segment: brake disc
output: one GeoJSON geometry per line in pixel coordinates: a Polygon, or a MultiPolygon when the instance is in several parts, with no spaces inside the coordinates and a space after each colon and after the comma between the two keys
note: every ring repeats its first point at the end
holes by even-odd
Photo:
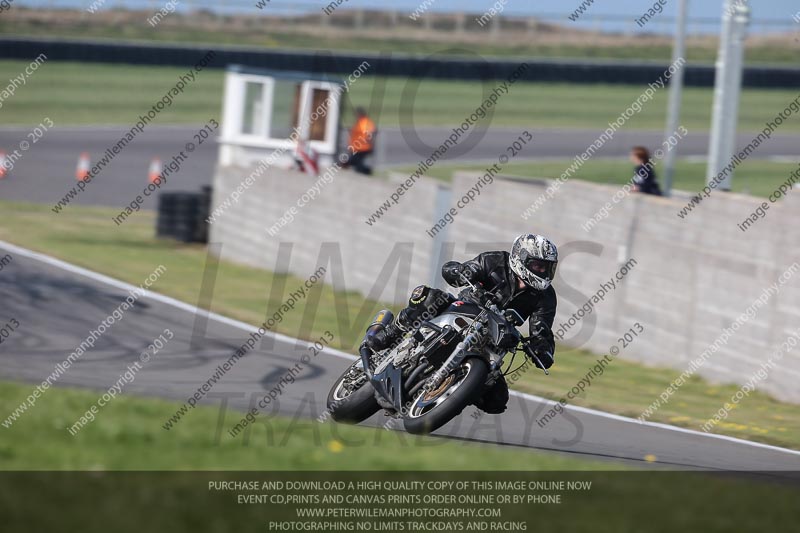
{"type": "Polygon", "coordinates": [[[455,375],[451,374],[435,389],[426,393],[423,397],[423,400],[427,402],[431,401],[436,398],[443,393],[448,389],[455,379],[455,375]]]}

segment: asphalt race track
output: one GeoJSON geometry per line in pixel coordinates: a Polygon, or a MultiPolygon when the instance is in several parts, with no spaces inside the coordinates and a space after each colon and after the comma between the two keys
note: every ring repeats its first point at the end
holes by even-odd
{"type": "MultiPolygon", "coordinates": [[[[122,135],[126,127],[55,127],[24,152],[7,178],[0,182],[0,199],[55,204],[75,185],[75,170],[80,153],[89,152],[93,165],[122,135]]],[[[165,165],[184,149],[200,126],[153,126],[147,128],[102,171],[76,200],[76,204],[113,206],[122,209],[126,202],[140,194],[147,183],[148,169],[151,160],[158,156],[165,165]]],[[[451,128],[420,128],[416,130],[381,130],[374,160],[377,165],[384,168],[399,165],[416,166],[450,135],[451,128]]],[[[541,130],[531,127],[535,142],[527,147],[517,160],[540,158],[572,159],[592,144],[601,132],[593,130],[541,130]]],[[[448,152],[447,158],[465,162],[494,162],[521,133],[525,128],[495,128],[461,139],[457,148],[448,152]]],[[[210,139],[190,153],[178,172],[169,178],[162,190],[197,191],[201,186],[211,184],[217,158],[217,144],[210,139]]],[[[618,158],[627,161],[629,147],[639,144],[656,147],[662,143],[663,132],[620,131],[595,154],[599,158],[618,158]]],[[[796,153],[797,136],[776,134],[769,142],[761,146],[752,158],[774,158],[796,153]]],[[[680,157],[704,157],[708,152],[708,134],[690,134],[680,144],[680,157]]],[[[0,128],[0,149],[10,154],[25,139],[30,127],[0,128]]],[[[737,143],[740,148],[752,141],[752,133],[739,134],[737,143]]],[[[156,209],[155,199],[143,204],[142,209],[156,209]]]]}
{"type": "MultiPolygon", "coordinates": [[[[507,413],[473,418],[474,408],[469,408],[441,431],[443,436],[554,451],[588,458],[617,460],[641,466],[735,470],[784,471],[786,475],[800,466],[800,452],[654,424],[642,424],[632,420],[572,406],[541,429],[534,422],[548,409],[549,401],[530,396],[514,395],[507,413]]],[[[124,299],[133,286],[0,242],[0,253],[13,255],[13,261],[0,272],[0,299],[3,303],[2,323],[13,316],[20,324],[19,332],[0,346],[0,378],[32,383],[40,382],[84,340],[124,299]]],[[[124,389],[124,393],[187,400],[244,341],[254,328],[214,314],[208,317],[205,334],[200,327],[192,342],[196,325],[206,322],[193,306],[150,292],[99,338],[94,348],[86,352],[58,381],[58,385],[107,390],[151,341],[168,328],[176,335],[137,375],[135,380],[124,389]]],[[[307,343],[276,335],[243,358],[217,383],[204,403],[217,406],[228,400],[228,409],[247,410],[252,398],[259,398],[308,352],[307,343]]],[[[329,350],[310,361],[280,397],[276,411],[284,415],[314,418],[323,412],[329,386],[350,362],[350,356],[329,350]]],[[[222,439],[241,416],[228,410],[222,428],[222,439]]],[[[387,419],[380,412],[368,422],[374,425],[384,425],[387,419]]],[[[3,421],[9,412],[1,412],[3,421]]]]}

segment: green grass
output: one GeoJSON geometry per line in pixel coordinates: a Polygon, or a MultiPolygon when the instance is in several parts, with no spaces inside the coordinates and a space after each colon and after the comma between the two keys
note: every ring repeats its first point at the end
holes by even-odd
{"type": "MultiPolygon", "coordinates": [[[[607,367],[602,376],[596,378],[592,384],[573,404],[636,418],[667,389],[680,372],[672,369],[650,367],[616,358],[607,367]]],[[[728,419],[716,425],[712,432],[800,450],[800,410],[797,405],[780,402],[763,393],[755,392],[735,407],[728,419]]],[[[740,385],[713,385],[694,375],[648,420],[699,430],[740,389],[740,385]]],[[[531,371],[514,384],[516,389],[556,400],[562,399],[595,365],[599,356],[580,350],[571,350],[560,347],[550,377],[531,371]]],[[[634,343],[627,349],[632,352],[638,351],[634,343]]]]}
{"type": "MultiPolygon", "coordinates": [[[[502,96],[492,116],[482,120],[481,125],[516,126],[530,128],[586,128],[602,130],[611,122],[616,120],[638,98],[646,87],[623,85],[591,85],[548,83],[519,83],[510,87],[509,94],[502,96]]],[[[420,83],[416,80],[388,79],[386,83],[383,109],[378,118],[379,126],[416,125],[458,125],[482,103],[484,91],[489,94],[498,82],[455,82],[428,80],[420,83]],[[415,97],[412,89],[419,86],[415,97]]],[[[797,90],[784,90],[743,89],[741,96],[739,131],[758,131],[791,101],[797,97],[797,90]]],[[[712,88],[685,88],[683,96],[681,124],[691,132],[709,131],[713,99],[712,88]]],[[[667,105],[667,91],[661,90],[626,122],[625,129],[663,129],[667,105]]],[[[366,76],[351,86],[350,100],[365,105],[369,104],[376,80],[366,76]]],[[[783,123],[778,133],[800,132],[800,119],[795,115],[783,123]]]]}
{"type": "MultiPolygon", "coordinates": [[[[287,419],[269,420],[277,446],[265,439],[266,432],[255,432],[248,446],[235,439],[214,440],[218,413],[211,407],[197,407],[176,431],[165,432],[158,423],[174,411],[174,403],[125,395],[118,397],[99,412],[96,419],[72,438],[64,428],[98,399],[96,391],[50,388],[11,430],[1,429],[0,452],[0,500],[4,532],[58,531],[177,532],[262,531],[270,521],[312,522],[298,517],[295,509],[308,508],[309,504],[270,502],[243,504],[238,496],[278,494],[285,495],[321,494],[317,489],[258,490],[211,488],[211,482],[254,481],[426,481],[543,481],[591,483],[589,490],[480,490],[472,494],[562,495],[561,504],[493,504],[487,507],[502,510],[502,520],[546,524],[560,531],[595,532],[647,531],[669,533],[681,530],[712,532],[782,530],[796,518],[797,487],[787,483],[694,472],[638,471],[609,462],[589,462],[564,455],[409,436],[398,432],[304,421],[292,427],[287,419]],[[686,486],[694,492],[687,500],[686,486]]],[[[31,386],[0,382],[0,407],[4,410],[29,394],[31,386]]],[[[325,494],[431,494],[425,491],[359,490],[329,490],[325,494]]],[[[462,509],[478,505],[427,504],[418,508],[462,509]]],[[[314,508],[358,508],[355,504],[318,503],[314,508]]],[[[450,489],[436,494],[461,494],[467,492],[450,489]]],[[[370,508],[400,508],[408,506],[388,504],[370,508]]],[[[352,518],[347,523],[379,520],[352,518]]],[[[456,518],[443,523],[465,522],[456,518]]]]}
{"type": "MultiPolygon", "coordinates": [[[[0,114],[4,125],[39,124],[46,115],[58,125],[105,124],[131,125],[156,103],[186,69],[121,65],[67,63],[51,61],[41,66],[15,94],[4,102],[0,114]]],[[[483,125],[604,129],[609,121],[615,120],[641,94],[643,87],[619,85],[591,85],[520,83],[513,86],[509,94],[502,97],[492,116],[482,120],[483,125]]],[[[480,104],[497,83],[423,81],[365,76],[352,85],[348,98],[353,105],[371,106],[374,91],[376,105],[370,110],[380,127],[419,126],[454,126],[462,123],[480,104]]],[[[156,120],[156,124],[183,123],[204,123],[221,113],[223,71],[206,69],[156,120]]],[[[742,94],[739,128],[743,131],[760,131],[770,119],[797,95],[796,91],[745,89],[742,94]]],[[[709,130],[712,93],[710,88],[687,88],[683,98],[683,125],[692,132],[709,130]]],[[[666,110],[667,91],[659,91],[653,101],[646,103],[641,112],[630,119],[625,127],[631,129],[662,129],[666,110]]],[[[0,80],[17,76],[27,63],[16,61],[0,61],[0,80]]],[[[800,132],[800,120],[793,116],[781,126],[779,133],[800,132]]],[[[352,120],[349,104],[343,122],[348,125],[352,120]]]]}
{"type": "MultiPolygon", "coordinates": [[[[197,302],[206,255],[204,247],[154,239],[154,214],[139,212],[121,228],[108,223],[113,210],[72,206],[56,217],[44,206],[0,202],[3,217],[0,223],[0,238],[136,284],[140,283],[159,263],[168,269],[153,289],[191,303],[197,302]]],[[[336,348],[354,350],[371,315],[384,306],[380,302],[366,301],[356,293],[336,294],[326,285],[315,287],[312,299],[319,296],[319,305],[306,310],[314,320],[303,322],[304,313],[290,313],[276,329],[281,333],[307,339],[317,339],[326,329],[334,333],[336,348]]],[[[640,414],[681,372],[672,369],[652,368],[616,359],[605,374],[595,380],[584,396],[573,403],[632,416],[640,414]]],[[[283,279],[266,271],[222,262],[211,310],[256,325],[263,320],[267,309],[274,312],[285,296],[271,289],[273,281],[283,279]]],[[[716,431],[738,437],[800,449],[800,410],[794,405],[779,402],[756,392],[741,403],[726,422],[717,426],[716,431]]],[[[737,388],[732,386],[713,386],[694,377],[651,420],[697,429],[725,403],[737,388]]],[[[515,386],[522,390],[559,399],[593,366],[596,356],[585,352],[559,348],[557,363],[549,377],[530,371],[515,386]]],[[[287,276],[286,290],[293,290],[302,280],[287,276]]]]}
{"type": "MultiPolygon", "coordinates": [[[[250,435],[232,438],[223,430],[220,438],[216,437],[219,413],[215,407],[197,407],[175,428],[167,432],[160,426],[180,405],[174,402],[126,395],[118,397],[100,410],[95,419],[73,436],[66,430],[98,399],[99,392],[64,388],[51,388],[9,429],[3,428],[0,443],[0,470],[138,470],[161,471],[186,470],[381,470],[569,470],[620,469],[619,464],[595,462],[556,454],[428,439],[387,430],[271,417],[263,424],[256,422],[250,435]]],[[[4,417],[31,393],[32,386],[0,381],[0,409],[4,417]]]]}
{"type": "MultiPolygon", "coordinates": [[[[789,178],[791,173],[799,168],[796,163],[788,163],[758,160],[749,160],[742,163],[736,170],[732,185],[732,191],[766,197],[789,178]]],[[[622,185],[630,180],[633,173],[633,166],[623,158],[618,160],[590,159],[575,173],[573,178],[590,182],[622,185]]],[[[557,178],[572,164],[573,160],[543,160],[508,164],[503,169],[503,174],[532,178],[557,178]]],[[[692,192],[700,190],[705,184],[706,162],[679,160],[676,165],[673,188],[692,192]]],[[[459,170],[484,171],[486,165],[440,164],[430,170],[426,175],[445,181],[451,181],[454,172],[459,170]]],[[[400,167],[390,171],[404,173],[413,172],[416,168],[408,167],[400,167]]],[[[659,181],[663,185],[662,164],[655,166],[659,181]]]]}
{"type": "MultiPolygon", "coordinates": [[[[177,81],[188,69],[48,61],[40,66],[27,81],[26,85],[17,88],[16,94],[4,101],[0,114],[4,125],[17,124],[39,124],[46,115],[58,126],[92,124],[113,124],[134,125],[139,116],[147,113],[177,81]]],[[[223,72],[217,69],[207,69],[195,75],[196,82],[192,83],[174,100],[173,105],[160,112],[155,123],[159,124],[180,123],[205,123],[210,118],[219,117],[221,110],[223,72]]],[[[12,61],[0,61],[0,79],[12,78],[22,73],[28,62],[12,61]]]]}

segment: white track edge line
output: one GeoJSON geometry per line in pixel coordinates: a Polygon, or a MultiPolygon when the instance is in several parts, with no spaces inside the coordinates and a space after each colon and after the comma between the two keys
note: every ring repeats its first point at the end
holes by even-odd
{"type": "MultiPolygon", "coordinates": [[[[724,435],[703,432],[662,423],[639,420],[585,407],[568,405],[565,409],[611,419],[623,422],[721,440],[800,456],[800,451],[724,435]]],[[[14,245],[0,240],[0,247],[19,255],[42,262],[127,291],[140,288],[133,285],[47,255],[14,245]]],[[[256,327],[241,321],[201,309],[174,298],[144,289],[143,298],[149,298],[195,314],[204,314],[215,320],[249,332],[258,331],[256,327]]],[[[510,390],[510,395],[555,406],[556,401],[523,392],[510,390]]],[[[312,343],[275,332],[268,331],[268,335],[278,340],[289,343],[293,342],[311,346],[312,343]]],[[[354,360],[357,356],[327,346],[323,351],[338,357],[354,360]]]]}

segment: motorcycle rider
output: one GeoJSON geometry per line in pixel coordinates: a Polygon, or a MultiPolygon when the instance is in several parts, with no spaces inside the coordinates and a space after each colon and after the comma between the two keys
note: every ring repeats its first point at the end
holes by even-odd
{"type": "MultiPolygon", "coordinates": [[[[468,285],[462,280],[462,275],[475,285],[499,295],[498,307],[502,309],[513,309],[529,322],[530,338],[528,342],[539,359],[533,363],[540,368],[549,368],[554,363],[555,343],[551,328],[556,314],[557,299],[555,291],[551,284],[555,275],[558,259],[557,247],[544,236],[533,234],[519,235],[514,242],[510,253],[505,251],[493,251],[481,253],[473,259],[462,263],[451,261],[442,266],[442,276],[449,285],[459,288],[468,285]]],[[[384,329],[368,333],[364,341],[370,349],[377,351],[385,349],[407,332],[422,315],[436,316],[446,310],[457,299],[444,291],[423,285],[415,288],[409,300],[409,305],[398,314],[395,320],[384,329]]],[[[476,403],[477,407],[490,414],[504,413],[509,397],[508,385],[501,373],[494,383],[487,389],[476,403]]]]}

